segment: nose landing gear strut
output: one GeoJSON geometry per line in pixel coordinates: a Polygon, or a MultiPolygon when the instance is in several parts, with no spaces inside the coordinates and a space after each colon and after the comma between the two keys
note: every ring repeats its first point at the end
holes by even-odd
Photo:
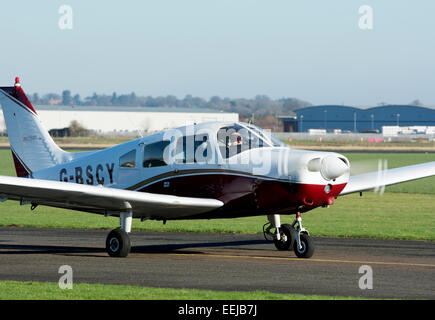
{"type": "Polygon", "coordinates": [[[294,251],[297,257],[302,258],[309,258],[313,255],[314,251],[314,243],[308,232],[302,225],[302,218],[300,212],[296,213],[296,218],[292,225],[294,227],[297,223],[297,227],[295,229],[295,242],[294,251]]]}
{"type": "Polygon", "coordinates": [[[263,226],[263,232],[265,239],[274,243],[275,247],[279,250],[293,250],[295,254],[298,258],[310,258],[314,252],[314,243],[307,230],[302,225],[302,218],[300,213],[298,212],[292,225],[286,224],[280,224],[280,215],[269,215],[268,218],[269,222],[263,226]]]}

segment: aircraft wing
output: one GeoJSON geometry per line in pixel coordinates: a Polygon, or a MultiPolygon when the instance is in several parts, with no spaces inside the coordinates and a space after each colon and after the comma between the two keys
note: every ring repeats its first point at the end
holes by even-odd
{"type": "Polygon", "coordinates": [[[350,176],[349,181],[346,186],[340,194],[342,195],[374,189],[381,188],[384,186],[395,184],[412,180],[418,179],[435,175],[435,161],[426,163],[402,167],[386,170],[350,176]]]}
{"type": "Polygon", "coordinates": [[[183,197],[126,190],[97,186],[86,185],[56,181],[4,176],[0,176],[0,201],[11,200],[17,200],[26,203],[38,204],[104,214],[108,214],[119,215],[119,212],[126,208],[126,202],[132,207],[133,217],[146,217],[168,219],[188,216],[205,212],[221,207],[223,204],[220,200],[187,197],[183,197]]]}

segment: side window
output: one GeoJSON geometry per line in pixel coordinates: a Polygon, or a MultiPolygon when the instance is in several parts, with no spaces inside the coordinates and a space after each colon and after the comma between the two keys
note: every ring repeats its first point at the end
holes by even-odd
{"type": "Polygon", "coordinates": [[[143,167],[147,168],[152,167],[164,166],[168,164],[164,161],[164,152],[165,148],[171,143],[168,141],[160,141],[158,142],[147,145],[146,144],[144,148],[143,167]]]}
{"type": "Polygon", "coordinates": [[[176,143],[175,152],[175,163],[206,163],[209,158],[209,150],[211,150],[210,143],[208,139],[208,135],[195,135],[190,136],[185,136],[178,139],[176,143]]]}
{"type": "Polygon", "coordinates": [[[121,156],[119,160],[119,166],[122,167],[131,167],[129,168],[135,167],[136,155],[136,150],[131,150],[131,151],[121,156]]]}

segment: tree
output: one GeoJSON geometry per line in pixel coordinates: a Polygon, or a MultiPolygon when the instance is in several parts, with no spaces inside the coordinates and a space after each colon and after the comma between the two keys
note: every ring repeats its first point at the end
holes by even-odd
{"type": "Polygon", "coordinates": [[[116,92],[113,92],[111,99],[111,104],[113,105],[117,105],[118,101],[117,102],[118,98],[116,92]]]}
{"type": "Polygon", "coordinates": [[[62,93],[62,104],[65,105],[71,105],[73,101],[71,94],[71,91],[69,90],[64,90],[62,93]]]}
{"type": "Polygon", "coordinates": [[[74,95],[73,100],[73,104],[76,105],[80,105],[82,104],[81,99],[79,94],[75,94],[77,95],[74,95]]]}
{"type": "Polygon", "coordinates": [[[31,99],[31,103],[36,104],[40,104],[40,98],[38,93],[35,93],[31,96],[30,101],[31,99]]]}
{"type": "Polygon", "coordinates": [[[77,121],[76,120],[72,120],[69,127],[70,131],[70,135],[73,137],[77,137],[88,136],[89,132],[88,129],[87,129],[77,121]]]}
{"type": "Polygon", "coordinates": [[[176,96],[172,95],[168,95],[167,94],[166,99],[165,105],[172,107],[176,107],[177,105],[177,100],[178,100],[176,96]]]}
{"type": "Polygon", "coordinates": [[[42,99],[41,100],[41,104],[54,105],[56,105],[62,102],[62,97],[59,95],[54,93],[50,93],[45,95],[44,95],[42,99]]]}

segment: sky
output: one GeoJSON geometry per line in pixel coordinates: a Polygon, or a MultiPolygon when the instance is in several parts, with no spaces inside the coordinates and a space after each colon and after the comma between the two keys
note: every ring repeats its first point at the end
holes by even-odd
{"type": "Polygon", "coordinates": [[[342,104],[356,106],[373,106],[383,103],[406,104],[418,99],[426,105],[435,106],[435,0],[381,0],[373,1],[357,0],[302,1],[216,0],[102,1],[66,0],[37,1],[23,0],[3,2],[0,12],[0,25],[3,40],[0,45],[0,85],[12,85],[15,76],[19,76],[24,90],[29,93],[61,93],[65,88],[84,97],[94,94],[127,94],[134,91],[137,95],[174,95],[181,98],[189,94],[207,99],[215,95],[232,98],[252,98],[260,94],[274,99],[294,97],[316,104],[342,104]],[[360,24],[367,25],[367,11],[359,12],[360,6],[368,5],[372,11],[372,29],[363,29],[360,24]],[[68,5],[73,15],[66,16],[64,11],[58,12],[62,5],[68,5]]]}

